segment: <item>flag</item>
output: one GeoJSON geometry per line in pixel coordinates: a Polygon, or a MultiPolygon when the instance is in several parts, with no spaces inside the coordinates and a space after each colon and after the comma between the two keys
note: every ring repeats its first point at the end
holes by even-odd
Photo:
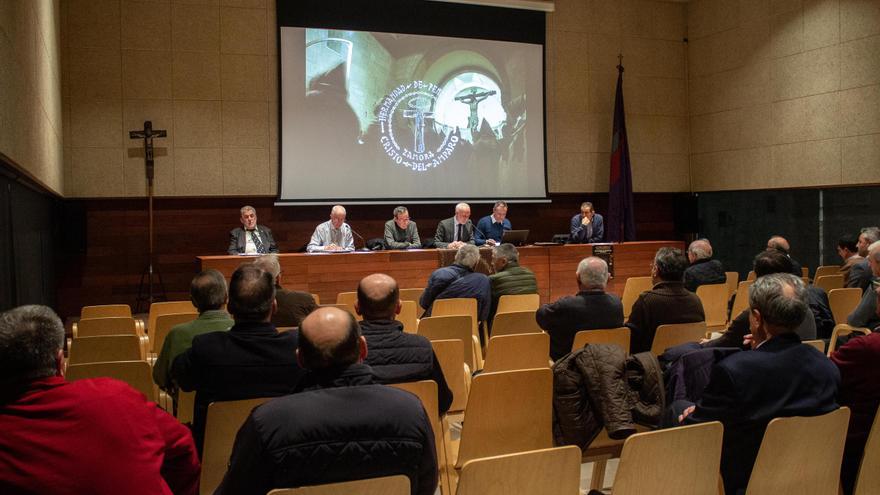
{"type": "Polygon", "coordinates": [[[619,72],[616,90],[613,124],[612,146],[610,168],[608,217],[605,228],[607,242],[635,241],[636,237],[632,193],[632,177],[625,120],[622,80],[624,70],[622,65],[617,65],[619,72]]]}

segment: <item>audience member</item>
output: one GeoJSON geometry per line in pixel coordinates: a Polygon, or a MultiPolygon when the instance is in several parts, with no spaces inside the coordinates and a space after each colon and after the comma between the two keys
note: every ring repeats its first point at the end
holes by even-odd
{"type": "Polygon", "coordinates": [[[360,328],[370,350],[364,362],[372,368],[376,382],[386,384],[425,380],[432,380],[437,383],[439,412],[443,415],[450,407],[453,397],[429,340],[423,336],[403,332],[403,324],[395,319],[401,308],[398,284],[392,277],[384,274],[374,274],[366,277],[359,282],[357,294],[358,298],[355,307],[356,312],[363,317],[360,328]]]}
{"type": "Polygon", "coordinates": [[[420,248],[422,247],[416,223],[411,221],[407,208],[402,206],[398,206],[393,211],[393,219],[386,222],[384,229],[384,240],[385,244],[388,249],[397,249],[420,248]]]}
{"type": "Polygon", "coordinates": [[[251,206],[245,206],[240,209],[242,227],[236,228],[230,231],[230,240],[228,248],[228,254],[254,254],[277,253],[278,249],[271,232],[269,228],[261,225],[257,225],[257,215],[255,209],[251,206]]]}
{"type": "Polygon", "coordinates": [[[345,223],[346,215],[346,211],[344,207],[340,205],[336,205],[331,208],[330,220],[322,223],[317,226],[307,246],[307,252],[336,251],[350,251],[354,250],[354,241],[351,227],[345,223]]]}
{"type": "Polygon", "coordinates": [[[858,263],[852,266],[848,277],[845,286],[851,288],[857,287],[864,291],[868,289],[871,284],[873,274],[867,259],[869,246],[880,239],[880,228],[876,227],[866,227],[861,230],[857,244],[858,253],[863,259],[858,263]]]}
{"type": "Polygon", "coordinates": [[[357,323],[349,313],[336,308],[319,308],[302,322],[297,359],[315,378],[316,388],[272,400],[254,409],[239,431],[235,441],[228,470],[216,494],[246,494],[263,495],[274,488],[296,487],[396,475],[409,477],[412,495],[432,495],[438,485],[438,468],[433,434],[427,415],[418,398],[407,392],[374,383],[371,368],[363,362],[367,352],[367,343],[360,334],[357,323]]]}
{"type": "Polygon", "coordinates": [[[588,257],[580,261],[576,271],[576,277],[579,291],[576,295],[563,297],[553,303],[541,306],[536,313],[536,319],[540,327],[550,335],[550,357],[555,361],[571,352],[575,335],[579,331],[584,330],[617,328],[623,326],[623,310],[621,300],[615,295],[604,292],[609,278],[608,264],[602,259],[597,257],[588,257]]]}
{"type": "Polygon", "coordinates": [[[878,314],[878,297],[880,297],[880,241],[876,241],[869,246],[868,250],[867,259],[873,278],[872,286],[870,286],[865,291],[859,304],[847,318],[847,323],[854,327],[861,327],[870,329],[874,329],[880,326],[880,314],[878,314]]]}
{"type": "Polygon", "coordinates": [[[492,214],[484,217],[478,221],[475,236],[476,245],[480,246],[484,245],[491,246],[495,246],[501,244],[504,231],[511,230],[513,226],[507,217],[508,207],[506,201],[497,201],[494,205],[492,214]]]}
{"type": "Polygon", "coordinates": [[[794,259],[790,256],[790,243],[783,237],[776,235],[767,240],[767,250],[776,250],[786,255],[790,263],[790,273],[799,277],[803,276],[801,265],[794,259]]]}
{"type": "Polygon", "coordinates": [[[127,384],[110,378],[84,379],[68,383],[63,376],[65,327],[49,307],[33,305],[19,307],[0,314],[0,459],[0,492],[7,494],[43,493],[48,494],[198,494],[199,463],[191,435],[187,428],[127,384]]]}
{"type": "Polygon", "coordinates": [[[845,286],[849,284],[849,275],[853,267],[862,261],[863,257],[858,254],[857,240],[852,234],[845,234],[838,239],[837,246],[837,252],[843,263],[838,273],[844,276],[845,286]]]}
{"type": "Polygon", "coordinates": [[[420,299],[420,306],[427,309],[423,316],[431,316],[433,302],[438,299],[457,298],[477,298],[478,310],[477,318],[481,323],[488,319],[491,302],[491,288],[488,276],[474,271],[475,268],[480,261],[479,249],[473,245],[463,245],[456,254],[454,264],[446,267],[442,267],[434,271],[429,278],[425,289],[420,299]]]}
{"type": "Polygon", "coordinates": [[[690,244],[687,251],[687,255],[690,265],[684,272],[684,285],[690,292],[695,292],[700,285],[721,284],[726,282],[726,274],[723,266],[719,260],[712,259],[713,253],[712,247],[707,239],[698,239],[690,244]]]}
{"type": "Polygon", "coordinates": [[[492,262],[495,273],[489,276],[492,294],[490,314],[490,319],[494,318],[501,295],[537,294],[537,282],[534,274],[530,269],[518,265],[519,255],[517,248],[508,242],[497,246],[493,250],[492,262]]]}
{"type": "Polygon", "coordinates": [[[254,265],[267,272],[273,277],[275,288],[276,311],[272,317],[271,323],[277,327],[298,327],[303,319],[310,313],[318,307],[312,295],[307,292],[287,290],[282,285],[282,272],[280,263],[277,255],[271,255],[263,256],[254,261],[254,265]]]}
{"type": "Polygon", "coordinates": [[[153,367],[152,375],[155,383],[162,389],[171,392],[176,398],[176,392],[171,375],[171,367],[176,357],[189,348],[195,336],[210,332],[227,330],[235,323],[223,307],[227,302],[227,287],[225,279],[219,271],[212,269],[208,269],[201,272],[193,278],[190,289],[191,301],[200,314],[195,320],[175,326],[169,332],[165,338],[162,348],[153,367]]]}
{"type": "Polygon", "coordinates": [[[685,288],[682,280],[684,272],[688,265],[687,259],[679,248],[664,247],[657,251],[652,266],[653,289],[641,293],[634,303],[627,325],[631,331],[630,354],[650,351],[657,327],[664,324],[690,323],[704,321],[705,317],[701,301],[696,295],[685,288]]]}
{"type": "Polygon", "coordinates": [[[570,243],[599,243],[603,241],[604,235],[603,216],[595,212],[593,205],[589,202],[583,202],[580,207],[580,213],[572,217],[570,224],[570,243]]]}
{"type": "Polygon", "coordinates": [[[434,238],[434,244],[436,248],[447,249],[458,249],[466,244],[475,245],[474,226],[470,219],[471,210],[469,205],[465,203],[458,203],[455,208],[455,213],[453,217],[443,220],[438,224],[434,238]]]}
{"type": "Polygon", "coordinates": [[[801,344],[794,330],[808,314],[803,281],[794,275],[778,273],[761,277],[750,287],[749,308],[753,324],[749,342],[754,351],[733,353],[713,366],[708,384],[697,404],[684,407],[683,401],[677,401],[672,408],[683,411],[678,421],[686,424],[719,421],[724,425],[721,471],[726,493],[733,495],[745,489],[767,424],[776,417],[821,415],[837,409],[836,397],[840,380],[839,371],[822,353],[811,346],[801,344]]]}
{"type": "Polygon", "coordinates": [[[228,332],[214,332],[196,336],[190,348],[176,358],[172,366],[171,375],[183,391],[196,391],[193,431],[197,446],[201,449],[204,436],[207,407],[212,402],[278,396],[293,392],[303,374],[294,357],[297,341],[297,332],[278,333],[270,321],[276,307],[274,282],[270,274],[251,264],[243,264],[233,273],[230,284],[228,309],[236,322],[228,332]]]}

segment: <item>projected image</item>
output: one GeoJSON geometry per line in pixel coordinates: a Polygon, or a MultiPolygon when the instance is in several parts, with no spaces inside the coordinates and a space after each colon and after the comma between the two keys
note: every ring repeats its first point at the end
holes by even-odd
{"type": "Polygon", "coordinates": [[[308,197],[523,197],[544,195],[542,84],[542,47],[530,44],[382,33],[284,27],[282,31],[282,199],[308,197]],[[318,167],[324,174],[317,187],[302,173],[318,167]],[[532,109],[534,124],[529,119],[529,93],[539,102],[532,109]],[[344,191],[322,196],[319,191],[344,191]]]}

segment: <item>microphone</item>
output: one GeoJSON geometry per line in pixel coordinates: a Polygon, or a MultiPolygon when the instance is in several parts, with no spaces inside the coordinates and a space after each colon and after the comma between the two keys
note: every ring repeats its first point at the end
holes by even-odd
{"type": "Polygon", "coordinates": [[[473,226],[474,230],[480,233],[486,242],[487,241],[489,240],[489,236],[487,236],[485,232],[484,232],[475,225],[469,220],[468,222],[473,226]]]}
{"type": "Polygon", "coordinates": [[[360,239],[364,246],[362,249],[367,251],[366,243],[363,237],[349,225],[347,224],[349,228],[350,232],[351,232],[360,239]]]}

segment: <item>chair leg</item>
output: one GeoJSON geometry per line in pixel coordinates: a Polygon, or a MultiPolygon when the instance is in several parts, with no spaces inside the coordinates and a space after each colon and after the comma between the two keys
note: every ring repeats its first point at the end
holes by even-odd
{"type": "Polygon", "coordinates": [[[590,486],[591,489],[597,490],[601,490],[603,488],[607,459],[604,458],[593,461],[593,468],[590,486]]]}

